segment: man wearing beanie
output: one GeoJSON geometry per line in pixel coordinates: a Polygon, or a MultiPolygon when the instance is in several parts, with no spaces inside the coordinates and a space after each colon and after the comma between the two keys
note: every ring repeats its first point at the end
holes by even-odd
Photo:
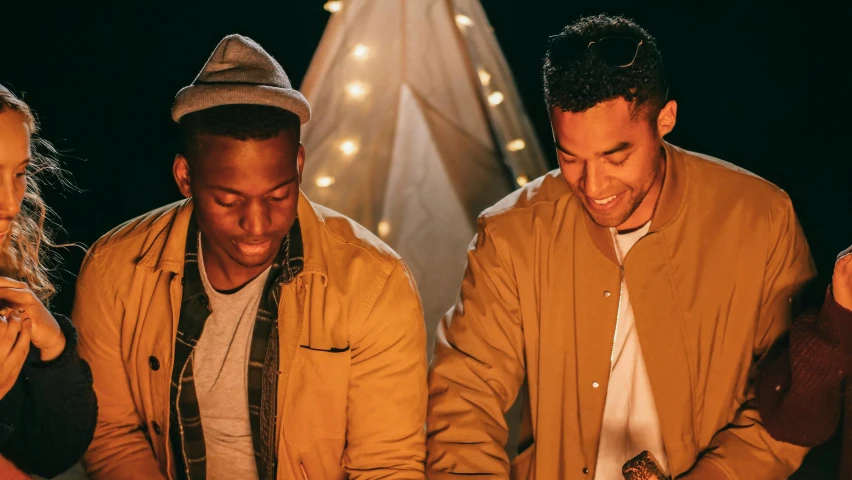
{"type": "Polygon", "coordinates": [[[173,166],[173,175],[186,200],[161,208],[119,226],[94,243],[79,274],[73,318],[80,332],[80,355],[90,363],[100,407],[97,430],[84,462],[91,479],[241,479],[424,478],[426,386],[425,332],[421,305],[412,276],[395,252],[355,222],[310,201],[298,190],[306,154],[299,140],[300,125],[308,121],[311,109],[302,95],[293,89],[282,67],[254,41],[236,34],[223,38],[193,84],[178,92],[171,115],[181,128],[184,145],[173,166]]]}

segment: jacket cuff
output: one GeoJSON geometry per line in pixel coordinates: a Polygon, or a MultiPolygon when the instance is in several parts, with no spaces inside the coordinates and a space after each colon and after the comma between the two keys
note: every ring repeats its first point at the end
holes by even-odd
{"type": "Polygon", "coordinates": [[[833,342],[836,342],[843,351],[852,354],[852,311],[846,309],[837,303],[833,295],[832,286],[827,289],[826,297],[819,315],[819,319],[817,325],[820,332],[833,342]]]}

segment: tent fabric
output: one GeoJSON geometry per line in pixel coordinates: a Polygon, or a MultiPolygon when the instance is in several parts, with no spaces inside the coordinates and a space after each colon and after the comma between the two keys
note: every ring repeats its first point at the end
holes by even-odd
{"type": "Polygon", "coordinates": [[[301,88],[312,107],[313,119],[302,129],[307,155],[302,187],[310,199],[339,211],[372,230],[400,254],[413,273],[423,301],[430,353],[438,320],[452,306],[460,285],[466,260],[465,253],[475,233],[475,216],[517,187],[518,176],[532,179],[546,173],[546,163],[500,48],[478,0],[341,0],[341,9],[331,17],[301,88]]]}

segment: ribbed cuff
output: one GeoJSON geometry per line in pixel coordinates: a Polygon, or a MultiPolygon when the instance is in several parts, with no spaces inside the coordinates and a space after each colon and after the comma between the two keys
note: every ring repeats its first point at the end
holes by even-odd
{"type": "Polygon", "coordinates": [[[827,290],[826,297],[819,315],[819,319],[817,324],[819,331],[829,339],[837,344],[847,354],[852,355],[852,311],[846,309],[838,304],[834,298],[831,285],[827,290]]]}

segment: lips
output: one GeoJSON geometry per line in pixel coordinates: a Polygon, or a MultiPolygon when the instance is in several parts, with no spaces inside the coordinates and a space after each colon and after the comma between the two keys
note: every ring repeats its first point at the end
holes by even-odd
{"type": "Polygon", "coordinates": [[[243,255],[250,256],[257,256],[266,254],[270,250],[271,244],[271,240],[264,240],[262,241],[235,241],[234,243],[237,248],[243,255]]]}

